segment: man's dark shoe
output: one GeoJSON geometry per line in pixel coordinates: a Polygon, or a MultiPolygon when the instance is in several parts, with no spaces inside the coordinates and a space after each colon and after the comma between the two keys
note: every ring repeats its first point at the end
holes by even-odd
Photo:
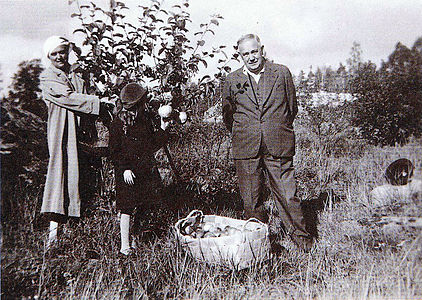
{"type": "Polygon", "coordinates": [[[286,251],[286,248],[280,244],[280,236],[277,234],[271,234],[269,235],[270,245],[270,253],[276,255],[274,256],[279,256],[284,252],[286,251]]]}
{"type": "Polygon", "coordinates": [[[273,243],[271,244],[270,253],[278,257],[279,255],[280,257],[282,253],[287,251],[287,249],[283,246],[279,244],[281,243],[273,243]]]}

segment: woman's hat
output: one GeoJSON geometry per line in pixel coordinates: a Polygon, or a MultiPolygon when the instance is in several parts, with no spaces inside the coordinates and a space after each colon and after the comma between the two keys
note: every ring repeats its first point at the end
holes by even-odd
{"type": "Polygon", "coordinates": [[[395,161],[390,164],[387,168],[385,172],[385,176],[388,182],[392,185],[398,186],[399,185],[406,185],[411,177],[413,176],[414,167],[411,161],[407,159],[403,158],[395,161]]]}
{"type": "Polygon", "coordinates": [[[120,97],[122,104],[125,109],[129,109],[139,102],[147,93],[147,90],[140,85],[136,83],[129,83],[121,90],[120,97]]]}
{"type": "Polygon", "coordinates": [[[50,36],[45,42],[43,47],[44,53],[47,58],[49,58],[51,52],[59,46],[63,45],[68,46],[70,45],[69,41],[65,38],[60,36],[50,36]]]}

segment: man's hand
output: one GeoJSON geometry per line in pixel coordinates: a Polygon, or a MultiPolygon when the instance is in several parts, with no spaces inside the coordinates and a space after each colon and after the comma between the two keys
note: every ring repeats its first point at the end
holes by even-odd
{"type": "Polygon", "coordinates": [[[136,177],[132,171],[130,170],[125,170],[123,174],[124,179],[125,183],[129,185],[133,185],[134,183],[134,178],[136,178],[136,177]]]}

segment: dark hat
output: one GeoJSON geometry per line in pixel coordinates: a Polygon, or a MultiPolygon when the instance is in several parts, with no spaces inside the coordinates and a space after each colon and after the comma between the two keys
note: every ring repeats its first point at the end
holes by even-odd
{"type": "Polygon", "coordinates": [[[130,109],[132,107],[147,94],[147,90],[140,85],[136,83],[129,83],[122,89],[120,95],[120,99],[124,108],[126,109],[130,109]]]}
{"type": "Polygon", "coordinates": [[[387,168],[385,172],[385,176],[388,182],[392,185],[398,186],[399,185],[406,185],[411,177],[413,176],[413,173],[414,167],[410,160],[403,158],[395,161],[390,164],[387,168]]]}

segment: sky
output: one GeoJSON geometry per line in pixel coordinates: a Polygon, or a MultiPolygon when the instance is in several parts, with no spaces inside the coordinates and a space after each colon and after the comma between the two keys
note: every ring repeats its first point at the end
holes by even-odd
{"type": "MultiPolygon", "coordinates": [[[[390,55],[398,41],[410,48],[416,39],[422,35],[422,0],[254,0],[189,0],[189,11],[193,22],[190,26],[193,30],[199,28],[199,24],[207,22],[211,14],[220,14],[223,18],[215,29],[215,36],[210,35],[205,39],[208,47],[213,46],[226,45],[229,53],[234,51],[232,47],[240,36],[247,33],[258,34],[269,58],[290,68],[293,74],[298,74],[300,70],[309,71],[310,66],[315,67],[331,66],[336,69],[340,62],[345,63],[350,54],[350,50],[354,41],[361,44],[363,61],[370,60],[378,65],[390,55]]],[[[42,57],[42,46],[45,39],[52,35],[64,35],[71,39],[77,38],[72,35],[76,23],[70,16],[76,9],[75,3],[69,5],[67,0],[0,0],[1,7],[0,30],[0,88],[6,88],[11,82],[10,77],[17,71],[17,66],[21,61],[42,57]]],[[[133,20],[138,12],[137,4],[147,5],[148,0],[122,1],[131,8],[130,14],[133,20]]],[[[164,5],[174,4],[178,0],[164,0],[164,5]]],[[[214,73],[215,66],[211,66],[209,70],[201,71],[214,73]]],[[[98,4],[107,3],[107,0],[100,0],[98,4]]],[[[232,64],[233,68],[240,67],[240,64],[232,64]]]]}

